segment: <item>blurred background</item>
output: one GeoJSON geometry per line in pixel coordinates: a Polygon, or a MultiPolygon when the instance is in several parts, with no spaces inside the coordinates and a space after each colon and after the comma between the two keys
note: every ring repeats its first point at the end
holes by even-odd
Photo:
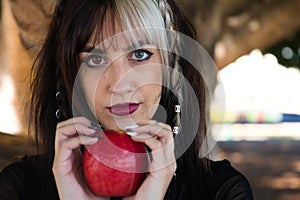
{"type": "MultiPolygon", "coordinates": [[[[300,73],[300,0],[177,0],[182,6],[187,16],[196,27],[197,39],[214,59],[218,70],[219,82],[215,84],[216,95],[211,110],[211,117],[213,124],[210,129],[213,138],[219,142],[215,146],[213,155],[215,159],[227,159],[248,178],[253,188],[255,199],[290,200],[300,199],[300,73]],[[219,93],[223,88],[225,92],[225,99],[220,97],[219,93]],[[225,109],[217,105],[225,102],[225,109]]],[[[53,0],[0,0],[0,46],[0,170],[8,164],[24,155],[34,153],[34,144],[31,139],[27,140],[27,131],[26,127],[28,120],[26,108],[27,99],[30,95],[27,91],[29,81],[28,72],[40,48],[51,18],[53,0]]]]}

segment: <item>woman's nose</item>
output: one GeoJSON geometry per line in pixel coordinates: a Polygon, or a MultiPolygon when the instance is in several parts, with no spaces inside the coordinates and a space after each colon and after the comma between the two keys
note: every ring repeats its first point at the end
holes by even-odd
{"type": "Polygon", "coordinates": [[[133,83],[132,70],[132,69],[127,61],[122,58],[120,58],[111,63],[111,64],[108,69],[109,70],[108,74],[109,80],[109,90],[111,93],[118,94],[124,94],[133,92],[135,88],[133,83]]]}

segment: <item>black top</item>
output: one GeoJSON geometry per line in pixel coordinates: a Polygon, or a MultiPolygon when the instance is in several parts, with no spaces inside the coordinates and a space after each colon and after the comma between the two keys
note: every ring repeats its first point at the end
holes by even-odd
{"type": "MultiPolygon", "coordinates": [[[[53,200],[57,200],[59,199],[54,179],[51,168],[42,166],[45,166],[41,156],[35,156],[31,157],[25,157],[20,161],[14,163],[3,169],[0,175],[0,199],[3,200],[47,200],[45,199],[53,200]],[[41,173],[36,173],[41,171],[41,169],[46,169],[41,173]]],[[[226,159],[222,161],[211,161],[212,171],[209,180],[206,181],[210,184],[209,191],[214,196],[213,199],[220,200],[253,200],[252,190],[248,182],[244,176],[232,167],[226,159]]],[[[179,194],[182,194],[175,198],[179,200],[184,200],[188,199],[185,187],[183,187],[179,194]]],[[[165,199],[171,199],[166,195],[165,199]]],[[[116,199],[115,197],[110,199],[116,199]]]]}

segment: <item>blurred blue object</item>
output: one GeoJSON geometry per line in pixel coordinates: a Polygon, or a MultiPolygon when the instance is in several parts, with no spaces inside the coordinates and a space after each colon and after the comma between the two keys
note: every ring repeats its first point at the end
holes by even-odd
{"type": "Polygon", "coordinates": [[[290,114],[284,113],[283,116],[282,122],[300,122],[300,115],[294,114],[290,114]]]}

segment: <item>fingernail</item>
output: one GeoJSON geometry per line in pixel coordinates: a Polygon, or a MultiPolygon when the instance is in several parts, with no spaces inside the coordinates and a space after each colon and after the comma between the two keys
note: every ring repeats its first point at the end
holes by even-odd
{"type": "Polygon", "coordinates": [[[88,127],[88,128],[98,131],[102,130],[101,124],[100,126],[98,123],[92,122],[91,123],[88,127]]]}
{"type": "Polygon", "coordinates": [[[140,127],[138,125],[134,124],[135,125],[130,125],[123,128],[125,130],[134,129],[140,127]]]}
{"type": "Polygon", "coordinates": [[[77,135],[82,136],[90,138],[96,138],[100,139],[104,137],[102,134],[86,135],[88,134],[79,134],[77,135]]]}
{"type": "Polygon", "coordinates": [[[96,131],[101,131],[102,129],[102,128],[95,126],[89,125],[88,128],[96,131]]]}
{"type": "Polygon", "coordinates": [[[137,136],[138,134],[135,132],[126,132],[127,135],[133,136],[137,136]]]}
{"type": "Polygon", "coordinates": [[[96,143],[97,143],[97,142],[99,138],[91,137],[85,137],[80,139],[82,140],[82,141],[84,145],[92,145],[96,143]]]}

